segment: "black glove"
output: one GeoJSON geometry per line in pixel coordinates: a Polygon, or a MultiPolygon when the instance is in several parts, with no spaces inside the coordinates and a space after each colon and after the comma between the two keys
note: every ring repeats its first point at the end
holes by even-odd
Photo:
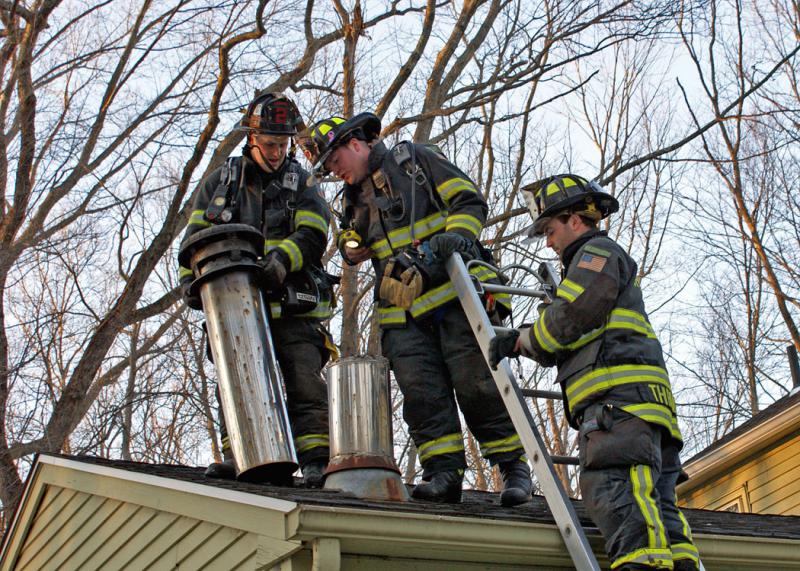
{"type": "Polygon", "coordinates": [[[489,362],[493,370],[496,370],[499,363],[504,357],[518,357],[520,353],[515,350],[518,339],[520,335],[519,329],[497,334],[490,342],[489,353],[489,362]]]}
{"type": "Polygon", "coordinates": [[[192,281],[190,280],[181,283],[181,295],[184,301],[189,308],[196,310],[202,310],[202,302],[200,297],[197,293],[193,294],[191,293],[190,288],[192,281]]]}
{"type": "Polygon", "coordinates": [[[454,252],[469,252],[473,244],[473,241],[461,235],[454,232],[446,232],[433,236],[429,241],[430,249],[435,256],[446,262],[454,252]]]}
{"type": "Polygon", "coordinates": [[[265,256],[259,263],[263,267],[262,279],[265,287],[269,289],[278,289],[283,283],[287,274],[287,269],[282,259],[281,253],[277,251],[272,251],[265,256]]]}

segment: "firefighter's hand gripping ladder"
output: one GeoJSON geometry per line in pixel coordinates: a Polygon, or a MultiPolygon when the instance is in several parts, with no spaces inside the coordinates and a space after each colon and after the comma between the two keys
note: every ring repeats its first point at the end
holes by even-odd
{"type": "MultiPolygon", "coordinates": [[[[542,491],[575,566],[580,571],[599,571],[600,567],[588,543],[575,511],[554,470],[554,463],[578,463],[573,459],[549,455],[528,408],[524,401],[524,396],[561,399],[561,392],[530,390],[522,391],[518,386],[507,360],[503,360],[492,373],[493,377],[525,450],[542,491]]],[[[496,335],[496,329],[491,323],[465,264],[457,252],[447,262],[448,272],[487,364],[491,339],[496,335]]],[[[484,291],[544,298],[551,293],[544,289],[529,289],[490,284],[477,284],[484,291]]],[[[486,264],[474,260],[472,263],[486,264]]]]}

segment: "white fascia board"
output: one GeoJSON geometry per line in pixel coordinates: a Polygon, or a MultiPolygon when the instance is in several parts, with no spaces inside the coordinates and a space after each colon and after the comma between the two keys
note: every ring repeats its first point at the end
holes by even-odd
{"type": "Polygon", "coordinates": [[[294,502],[253,494],[169,478],[136,472],[128,471],[123,469],[82,462],[61,457],[40,454],[37,464],[55,466],[72,470],[131,482],[171,490],[222,500],[237,504],[267,509],[281,513],[285,515],[296,509],[298,504],[294,502]]]}
{"type": "MultiPolygon", "coordinates": [[[[543,566],[570,567],[572,563],[556,526],[551,524],[408,512],[308,505],[301,505],[300,510],[288,516],[288,540],[308,541],[320,537],[330,537],[339,539],[342,553],[348,553],[401,558],[512,564],[524,565],[534,561],[543,566]]],[[[602,539],[596,534],[588,539],[601,564],[609,565],[604,555],[602,539]]]]}
{"type": "MultiPolygon", "coordinates": [[[[341,553],[370,555],[402,559],[425,559],[442,561],[442,569],[449,560],[530,566],[538,568],[557,567],[570,568],[572,562],[555,525],[514,521],[337,507],[301,505],[300,509],[289,516],[289,540],[311,541],[316,538],[335,538],[339,540],[341,553]]],[[[800,549],[800,540],[744,536],[719,535],[695,530],[693,535],[704,562],[709,568],[729,569],[739,571],[797,569],[797,554],[800,549]]],[[[607,568],[609,563],[605,555],[602,538],[594,533],[588,539],[601,567],[607,568]]]]}
{"type": "Polygon", "coordinates": [[[684,470],[690,475],[690,480],[679,485],[677,489],[679,495],[699,487],[707,481],[713,479],[727,469],[793,432],[800,430],[800,403],[789,408],[761,423],[707,454],[683,465],[684,470]]]}

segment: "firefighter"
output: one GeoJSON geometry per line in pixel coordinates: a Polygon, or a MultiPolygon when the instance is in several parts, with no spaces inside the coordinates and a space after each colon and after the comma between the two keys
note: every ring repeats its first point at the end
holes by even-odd
{"type": "MultiPolygon", "coordinates": [[[[403,414],[417,448],[423,469],[422,481],[412,491],[414,499],[460,503],[466,459],[456,398],[470,430],[480,444],[483,456],[499,468],[504,484],[500,502],[507,507],[531,500],[530,473],[522,447],[443,265],[454,251],[473,258],[480,255],[478,239],[487,214],[487,205],[471,180],[432,146],[403,142],[389,150],[379,138],[381,122],[373,113],[362,113],[350,119],[333,117],[317,122],[309,132],[307,155],[316,162],[316,171],[333,173],[344,181],[342,231],[336,239],[344,261],[352,266],[371,259],[376,278],[375,295],[378,306],[382,351],[388,359],[404,398],[403,414]]],[[[471,270],[474,277],[482,282],[498,276],[483,265],[471,270]]]]}
{"type": "MultiPolygon", "coordinates": [[[[323,276],[321,257],[326,247],[330,213],[315,185],[307,186],[309,175],[294,158],[294,137],[302,123],[301,115],[293,102],[280,93],[266,93],[258,96],[250,103],[238,128],[247,134],[242,156],[229,159],[227,164],[211,173],[204,182],[195,200],[184,238],[214,223],[234,222],[248,224],[260,230],[265,236],[262,287],[269,304],[270,327],[286,390],[286,402],[296,450],[306,486],[319,488],[322,484],[329,453],[327,389],[320,371],[334,347],[320,321],[330,316],[330,288],[322,287],[321,301],[314,306],[296,308],[297,314],[285,315],[293,309],[278,302],[281,292],[292,283],[308,283],[308,275],[323,276]]],[[[211,464],[205,472],[208,477],[235,479],[235,471],[224,418],[220,407],[220,429],[224,461],[211,464]]],[[[201,310],[200,300],[190,295],[188,286],[194,278],[191,269],[180,267],[180,278],[188,306],[201,310]]],[[[272,483],[290,485],[289,481],[272,483]]]]}
{"type": "Polygon", "coordinates": [[[490,345],[490,361],[493,367],[505,356],[528,356],[545,366],[556,366],[570,425],[579,431],[580,488],[586,509],[604,537],[612,569],[673,569],[681,571],[698,570],[699,558],[687,521],[676,505],[675,487],[682,467],[678,456],[682,445],[674,400],[660,344],[645,312],[635,261],[596,224],[619,209],[618,201],[596,184],[579,176],[568,174],[551,177],[524,189],[534,220],[529,235],[546,237],[546,244],[560,256],[563,276],[552,303],[545,305],[533,325],[496,336],[490,345]]]}

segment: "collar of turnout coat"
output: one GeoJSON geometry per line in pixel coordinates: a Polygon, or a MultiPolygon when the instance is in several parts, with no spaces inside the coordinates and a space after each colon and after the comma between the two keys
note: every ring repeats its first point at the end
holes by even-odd
{"type": "Polygon", "coordinates": [[[571,261],[574,256],[581,247],[588,241],[597,236],[606,237],[608,232],[600,230],[590,230],[579,237],[564,249],[562,260],[562,266],[565,270],[570,267],[571,261]]]}

